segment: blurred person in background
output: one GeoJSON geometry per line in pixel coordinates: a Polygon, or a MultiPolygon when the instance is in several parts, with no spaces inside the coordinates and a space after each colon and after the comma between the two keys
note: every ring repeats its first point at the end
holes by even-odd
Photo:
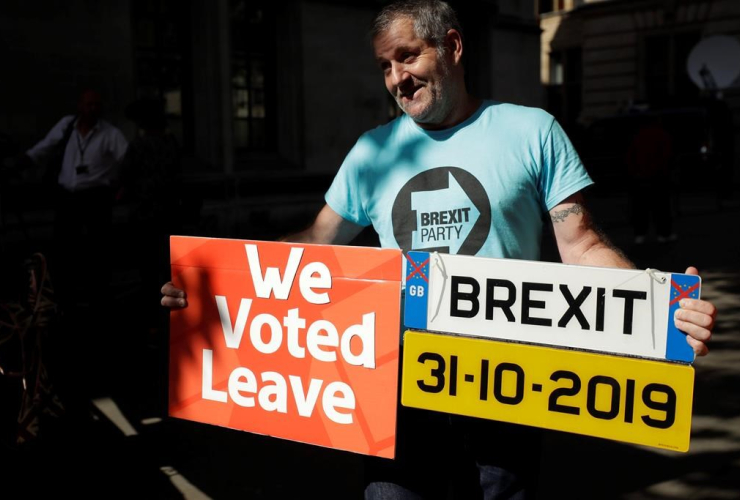
{"type": "Polygon", "coordinates": [[[662,124],[659,116],[647,116],[633,139],[628,152],[627,163],[630,182],[631,218],[634,234],[634,242],[639,245],[646,243],[651,219],[654,221],[658,242],[665,243],[677,240],[677,236],[672,229],[672,217],[670,179],[670,169],[673,156],[673,147],[671,137],[662,124]]]}
{"type": "Polygon", "coordinates": [[[119,129],[102,119],[103,101],[98,91],[88,89],[81,93],[77,105],[77,114],[64,116],[43,139],[15,160],[14,169],[45,167],[45,178],[53,194],[54,222],[52,247],[49,256],[49,268],[58,302],[63,312],[56,335],[50,337],[47,351],[50,359],[50,366],[66,411],[67,423],[73,426],[67,433],[72,435],[85,429],[90,417],[90,399],[105,383],[102,367],[109,362],[112,338],[102,334],[107,332],[101,331],[111,307],[103,304],[110,287],[113,208],[120,167],[128,146],[127,140],[119,129]]]}
{"type": "Polygon", "coordinates": [[[734,129],[732,112],[727,103],[722,97],[721,92],[704,98],[704,105],[708,112],[710,133],[707,141],[713,156],[712,166],[715,180],[715,189],[719,208],[723,209],[734,204],[733,197],[733,181],[735,152],[734,145],[734,129]]]}
{"type": "Polygon", "coordinates": [[[107,286],[110,280],[110,271],[106,261],[111,237],[114,197],[120,166],[127,148],[127,141],[120,130],[102,118],[103,102],[98,91],[87,89],[80,94],[76,114],[63,117],[47,134],[43,139],[21,156],[19,163],[46,167],[45,177],[54,185],[54,205],[55,209],[54,240],[50,264],[62,306],[88,305],[97,296],[101,280],[107,286]],[[99,286],[92,287],[93,278],[99,286]]]}

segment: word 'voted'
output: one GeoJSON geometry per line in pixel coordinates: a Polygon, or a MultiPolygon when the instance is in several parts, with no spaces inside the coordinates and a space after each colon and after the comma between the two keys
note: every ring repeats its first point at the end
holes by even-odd
{"type": "Polygon", "coordinates": [[[188,291],[190,307],[172,313],[171,359],[173,383],[170,392],[170,408],[173,416],[379,456],[394,456],[395,384],[398,357],[397,328],[399,317],[401,255],[398,251],[196,238],[173,237],[172,263],[174,284],[188,291]],[[195,352],[198,378],[190,366],[195,352]],[[368,426],[368,413],[374,418],[368,426]]]}

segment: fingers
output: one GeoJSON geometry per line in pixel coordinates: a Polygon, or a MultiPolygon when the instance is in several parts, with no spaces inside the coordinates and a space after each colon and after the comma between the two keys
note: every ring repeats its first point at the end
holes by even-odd
{"type": "Polygon", "coordinates": [[[691,346],[697,356],[705,356],[709,351],[708,347],[702,342],[692,337],[687,335],[686,339],[688,344],[691,346]]]}
{"type": "Polygon", "coordinates": [[[715,320],[713,315],[689,309],[678,309],[675,314],[676,326],[680,329],[682,329],[681,325],[686,326],[689,324],[705,329],[710,332],[713,329],[715,320]]]}
{"type": "Polygon", "coordinates": [[[681,309],[679,310],[691,311],[695,311],[710,316],[714,319],[717,313],[716,307],[710,302],[703,300],[685,298],[681,300],[679,304],[681,309]]]}
{"type": "Polygon", "coordinates": [[[687,334],[686,340],[695,352],[697,356],[704,356],[709,352],[706,344],[711,338],[711,332],[714,326],[715,317],[716,311],[713,305],[705,301],[692,300],[694,309],[682,308],[676,311],[674,320],[677,328],[687,334]]]}
{"type": "Polygon", "coordinates": [[[161,300],[161,305],[170,308],[182,308],[187,307],[186,293],[182,290],[175,287],[172,282],[166,282],[161,289],[163,296],[161,300]]]}
{"type": "Polygon", "coordinates": [[[161,305],[165,307],[173,309],[177,309],[187,307],[187,300],[183,299],[179,299],[171,297],[163,296],[161,300],[161,305]]]}
{"type": "Polygon", "coordinates": [[[693,323],[676,319],[675,322],[677,328],[683,332],[700,341],[705,342],[709,341],[711,338],[711,331],[709,328],[693,323]]]}
{"type": "Polygon", "coordinates": [[[160,292],[164,295],[175,297],[179,297],[183,298],[185,297],[185,293],[183,290],[176,288],[172,282],[168,281],[163,285],[160,292]]]}
{"type": "MultiPolygon", "coordinates": [[[[702,300],[691,299],[685,298],[680,301],[680,309],[676,312],[674,320],[677,328],[687,334],[686,341],[692,348],[697,356],[705,356],[709,351],[706,342],[710,341],[714,326],[717,312],[716,308],[712,303],[702,300]]],[[[684,274],[698,276],[698,269],[693,266],[689,266],[684,274]]]]}

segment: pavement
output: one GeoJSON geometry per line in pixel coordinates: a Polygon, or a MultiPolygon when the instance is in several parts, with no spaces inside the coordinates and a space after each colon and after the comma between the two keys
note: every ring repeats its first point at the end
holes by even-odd
{"type": "MultiPolygon", "coordinates": [[[[362,458],[356,455],[166,417],[167,338],[162,330],[143,325],[140,316],[132,313],[141,303],[140,280],[121,250],[114,262],[114,291],[104,310],[93,311],[80,306],[69,320],[71,336],[104,354],[78,367],[82,386],[76,395],[85,394],[85,411],[66,421],[48,423],[42,439],[20,448],[0,447],[0,498],[43,498],[56,494],[77,498],[209,499],[362,498],[362,458]]],[[[595,193],[591,208],[607,234],[640,266],[682,272],[689,265],[698,266],[703,280],[702,297],[713,301],[720,311],[709,356],[697,360],[691,447],[686,454],[557,432],[546,432],[541,458],[540,498],[548,499],[740,499],[740,230],[740,203],[721,208],[709,193],[685,194],[680,201],[676,223],[677,241],[669,244],[648,243],[635,247],[627,220],[628,200],[619,194],[595,193]]],[[[553,241],[545,241],[545,258],[555,259],[553,241]]],[[[259,238],[260,234],[244,234],[250,238],[259,238]]]]}

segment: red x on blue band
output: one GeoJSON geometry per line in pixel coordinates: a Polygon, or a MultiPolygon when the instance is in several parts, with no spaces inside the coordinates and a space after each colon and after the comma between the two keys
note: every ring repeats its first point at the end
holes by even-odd
{"type": "Polygon", "coordinates": [[[679,295],[673,299],[670,303],[671,306],[675,304],[679,301],[684,298],[691,298],[690,295],[693,292],[699,287],[700,283],[698,283],[689,288],[683,291],[675,281],[671,280],[671,285],[675,288],[679,295]]]}
{"type": "Polygon", "coordinates": [[[423,272],[422,268],[428,264],[430,259],[429,258],[418,266],[416,264],[410,256],[406,253],[406,258],[414,269],[406,278],[407,281],[413,277],[418,273],[421,278],[428,283],[428,279],[423,272]]]}

